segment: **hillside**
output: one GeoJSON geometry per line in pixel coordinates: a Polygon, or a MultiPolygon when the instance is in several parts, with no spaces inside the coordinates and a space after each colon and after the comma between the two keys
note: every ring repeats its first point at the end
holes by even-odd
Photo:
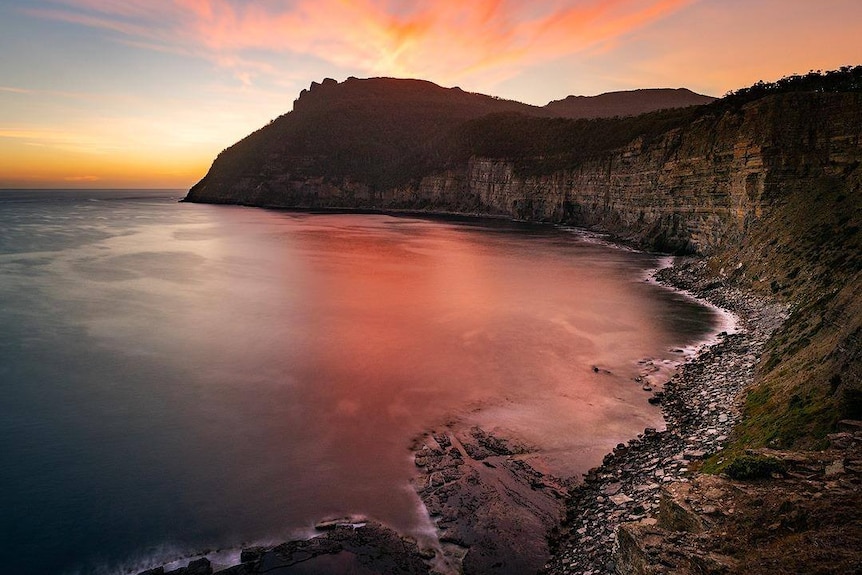
{"type": "Polygon", "coordinates": [[[293,111],[278,118],[221,153],[204,179],[193,187],[188,197],[190,201],[221,201],[233,203],[256,203],[274,201],[269,191],[283,182],[287,189],[295,187],[286,182],[301,182],[309,178],[319,178],[337,182],[349,189],[354,182],[378,191],[415,182],[433,167],[435,144],[444,133],[465,121],[496,112],[539,113],[528,105],[465,92],[457,88],[445,89],[426,81],[377,78],[365,80],[351,78],[342,83],[326,80],[303,91],[295,102],[293,111]]]}
{"type": "MultiPolygon", "coordinates": [[[[458,88],[443,88],[427,81],[383,78],[362,79],[350,78],[341,83],[328,79],[302,91],[292,110],[219,154],[208,174],[189,192],[188,201],[286,205],[354,205],[373,200],[395,188],[418,185],[424,176],[462,162],[476,151],[458,139],[458,128],[470,121],[498,114],[524,118],[548,118],[519,135],[523,138],[539,133],[556,121],[549,119],[558,112],[563,116],[595,115],[600,108],[613,104],[613,115],[638,113],[642,109],[668,108],[691,103],[688,97],[679,97],[677,91],[640,91],[578,98],[576,105],[552,103],[543,108],[464,91],[458,88]],[[326,196],[329,185],[338,186],[350,199],[334,201],[309,196],[312,183],[326,196]]],[[[590,136],[605,131],[605,125],[593,125],[590,136]]],[[[631,136],[627,133],[611,142],[617,146],[631,136]]],[[[557,124],[568,126],[573,122],[558,120],[557,124]]],[[[546,138],[533,144],[540,145],[546,138]]]]}

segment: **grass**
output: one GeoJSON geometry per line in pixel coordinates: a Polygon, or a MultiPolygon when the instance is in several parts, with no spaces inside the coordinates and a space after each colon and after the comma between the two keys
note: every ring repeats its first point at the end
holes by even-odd
{"type": "Polygon", "coordinates": [[[742,263],[731,280],[747,288],[777,297],[789,303],[793,311],[790,317],[768,342],[753,386],[746,397],[743,420],[736,428],[727,449],[704,462],[703,471],[722,472],[748,448],[757,447],[820,449],[828,444],[827,435],[835,431],[840,419],[862,417],[862,370],[859,345],[862,334],[862,245],[858,231],[860,223],[859,195],[862,171],[858,167],[844,178],[825,177],[812,179],[810,187],[789,191],[749,233],[743,244],[716,256],[710,264],[711,270],[729,266],[728,262],[742,263]]]}

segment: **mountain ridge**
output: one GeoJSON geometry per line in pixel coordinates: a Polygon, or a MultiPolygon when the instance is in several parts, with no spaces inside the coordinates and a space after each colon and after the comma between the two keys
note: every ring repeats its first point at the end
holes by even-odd
{"type": "MultiPolygon", "coordinates": [[[[230,191],[238,178],[251,177],[262,181],[288,173],[294,181],[305,178],[346,181],[345,186],[364,185],[376,192],[417,184],[425,176],[463,162],[473,151],[469,142],[459,141],[458,129],[495,114],[532,118],[544,124],[530,126],[521,136],[535,132],[540,139],[545,125],[573,123],[579,120],[578,115],[595,115],[595,102],[606,108],[606,95],[548,105],[551,109],[464,91],[459,88],[444,88],[424,80],[381,78],[359,79],[351,77],[340,83],[330,79],[312,83],[294,102],[292,111],[280,116],[219,154],[206,176],[191,189],[188,201],[210,201],[230,203],[230,191]]],[[[673,105],[678,104],[677,90],[613,93],[615,112],[620,112],[620,98],[630,106],[657,108],[667,93],[674,94],[673,105]]]]}
{"type": "Polygon", "coordinates": [[[708,104],[718,99],[717,98],[696,93],[686,88],[644,88],[640,89],[608,92],[592,96],[571,95],[561,100],[553,100],[542,108],[555,116],[573,118],[595,118],[621,116],[632,116],[665,109],[708,104]]]}
{"type": "Polygon", "coordinates": [[[569,95],[562,99],[552,100],[543,106],[534,105],[481,93],[464,91],[459,87],[444,87],[427,80],[407,78],[377,77],[361,79],[352,76],[341,82],[328,77],[320,82],[313,81],[307,89],[303,89],[294,103],[294,110],[304,109],[313,96],[323,96],[336,97],[341,100],[374,98],[389,99],[396,97],[412,96],[417,100],[441,102],[446,100],[445,94],[450,95],[450,100],[459,99],[463,102],[484,103],[495,112],[509,111],[547,117],[560,117],[576,119],[635,115],[665,109],[707,104],[718,98],[696,93],[686,88],[644,88],[606,92],[596,95],[569,95]]]}

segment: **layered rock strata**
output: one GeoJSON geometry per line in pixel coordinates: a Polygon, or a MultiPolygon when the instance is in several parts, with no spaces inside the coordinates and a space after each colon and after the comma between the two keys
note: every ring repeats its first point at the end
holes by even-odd
{"type": "MultiPolygon", "coordinates": [[[[353,178],[308,173],[300,159],[269,156],[259,172],[231,171],[229,151],[218,159],[207,177],[191,191],[187,200],[293,208],[350,208],[500,215],[527,220],[566,223],[602,229],[640,245],[666,250],[714,254],[762,237],[757,249],[782,253],[800,242],[785,229],[767,222],[805,220],[825,189],[845,208],[843,223],[821,227],[846,232],[848,246],[856,245],[862,158],[862,94],[822,94],[772,95],[738,109],[702,115],[695,122],[666,132],[637,138],[612,152],[552,172],[527,174],[511,159],[475,156],[461,166],[429,171],[412,183],[380,188],[353,178]]],[[[716,282],[716,274],[700,264],[665,272],[673,284],[690,289],[741,316],[741,329],[702,353],[667,384],[662,399],[668,423],[667,431],[649,431],[619,447],[573,491],[565,521],[551,536],[549,573],[650,573],[666,565],[703,572],[746,572],[722,549],[699,544],[692,535],[709,531],[717,516],[698,494],[712,491],[728,502],[737,491],[720,480],[688,474],[698,461],[718,451],[739,420],[742,396],[755,379],[755,370],[769,336],[787,316],[783,308],[716,282]],[[637,527],[616,529],[626,522],[646,521],[637,527]],[[693,514],[685,500],[701,501],[693,514]],[[620,552],[611,554],[615,540],[620,552]]],[[[466,485],[482,490],[475,458],[441,444],[434,434],[417,455],[429,472],[418,489],[434,514],[444,519],[465,500],[459,491],[466,485]]],[[[828,491],[837,485],[857,528],[860,502],[855,459],[838,455],[822,468],[823,489],[805,490],[822,476],[784,483],[788,500],[809,492],[828,503],[826,510],[842,506],[828,491]]],[[[441,524],[450,559],[470,547],[455,515],[441,524]]],[[[853,347],[839,347],[849,365],[858,360],[858,338],[853,347]]],[[[762,256],[737,253],[736,266],[749,265],[762,256]]],[[[826,536],[842,535],[824,518],[826,536]]],[[[817,542],[799,538],[802,548],[814,549],[817,542]]],[[[511,465],[517,454],[494,454],[511,465]]],[[[509,479],[522,480],[531,476],[508,471],[509,479]]],[[[797,267],[787,278],[806,277],[797,267]]],[[[858,566],[852,553],[843,565],[858,566]]],[[[724,527],[742,526],[726,518],[724,527]]],[[[781,521],[775,533],[788,530],[781,521]]],[[[771,564],[765,559],[748,567],[771,564]]],[[[765,281],[757,274],[750,281],[765,281]]]]}
{"type": "Polygon", "coordinates": [[[788,94],[766,97],[737,110],[704,114],[688,125],[657,135],[640,137],[613,152],[569,168],[538,175],[522,174],[512,159],[473,157],[464,165],[441,172],[428,172],[414,184],[377,188],[350,177],[334,177],[304,171],[302,157],[282,157],[272,151],[257,174],[232,168],[231,150],[224,151],[205,178],[188,193],[187,201],[240,204],[292,208],[351,208],[464,213],[478,215],[504,215],[518,219],[564,223],[603,229],[643,245],[664,250],[706,253],[739,240],[753,222],[767,210],[780,205],[787,194],[797,190],[817,190],[824,185],[845,186],[862,161],[862,95],[854,93],[829,94],[788,94]]]}

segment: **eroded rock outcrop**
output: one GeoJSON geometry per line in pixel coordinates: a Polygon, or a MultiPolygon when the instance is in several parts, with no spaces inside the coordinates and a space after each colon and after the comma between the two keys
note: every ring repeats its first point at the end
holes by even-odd
{"type": "Polygon", "coordinates": [[[442,564],[453,573],[476,574],[509,574],[534,573],[547,561],[549,552],[545,534],[559,522],[567,492],[565,482],[536,470],[530,465],[529,456],[532,451],[529,447],[493,435],[478,427],[464,428],[450,426],[429,433],[416,440],[414,460],[419,472],[414,481],[414,487],[424,503],[438,530],[442,564]]]}
{"type": "Polygon", "coordinates": [[[837,434],[830,449],[818,452],[783,452],[765,449],[751,451],[749,456],[755,460],[773,462],[782,470],[762,477],[752,476],[744,480],[708,475],[695,475],[690,482],[671,484],[662,491],[662,503],[655,518],[621,525],[618,529],[614,559],[617,572],[625,575],[694,574],[722,575],[736,573],[853,573],[862,569],[858,551],[862,542],[862,519],[858,513],[862,493],[862,432],[837,434]]]}
{"type": "MultiPolygon", "coordinates": [[[[311,539],[289,541],[273,547],[251,547],[242,550],[239,564],[217,570],[220,575],[255,575],[267,573],[278,573],[283,575],[332,574],[353,573],[359,575],[427,575],[433,571],[427,561],[429,557],[419,549],[415,541],[401,536],[388,527],[373,521],[367,521],[360,524],[345,523],[332,525],[322,534],[311,539]]],[[[162,567],[143,572],[138,575],[211,575],[214,571],[209,559],[201,558],[190,562],[188,566],[174,571],[167,571],[162,567]]]]}

